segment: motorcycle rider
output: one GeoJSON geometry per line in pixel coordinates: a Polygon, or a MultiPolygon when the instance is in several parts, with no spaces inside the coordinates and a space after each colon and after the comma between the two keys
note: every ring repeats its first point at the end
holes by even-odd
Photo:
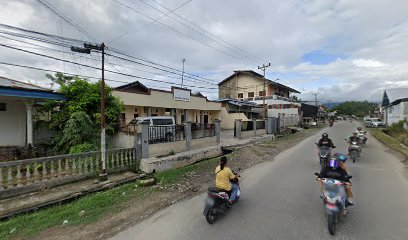
{"type": "Polygon", "coordinates": [[[319,148],[324,146],[325,147],[329,147],[329,153],[331,153],[331,151],[334,147],[334,145],[332,141],[329,137],[327,133],[323,133],[322,136],[322,138],[318,141],[317,145],[318,149],[318,156],[320,151],[319,148]]]}
{"type": "MultiPolygon", "coordinates": [[[[346,162],[348,159],[348,158],[345,154],[339,153],[335,153],[333,156],[337,158],[339,161],[339,167],[345,171],[348,172],[348,168],[346,164],[346,162]]],[[[353,200],[352,202],[353,195],[351,185],[346,185],[345,187],[346,191],[347,199],[349,205],[353,205],[353,200]]],[[[349,180],[346,182],[350,182],[349,180]]]]}
{"type": "MultiPolygon", "coordinates": [[[[319,178],[329,178],[334,179],[345,182],[346,183],[345,190],[347,198],[348,205],[353,205],[352,197],[352,193],[350,180],[345,177],[349,175],[348,174],[340,165],[341,160],[339,160],[339,157],[332,157],[329,161],[328,165],[324,167],[321,171],[319,175],[319,178]],[[346,193],[349,192],[348,194],[346,193]]],[[[321,181],[321,190],[323,193],[323,184],[321,181]]],[[[346,202],[343,202],[343,206],[346,207],[346,202]]]]}
{"type": "Polygon", "coordinates": [[[365,133],[362,129],[362,127],[357,127],[357,131],[356,129],[357,134],[363,134],[364,136],[364,138],[363,143],[366,144],[367,140],[367,136],[366,138],[365,133]]]}
{"type": "Polygon", "coordinates": [[[230,204],[233,204],[236,199],[239,188],[237,184],[231,182],[230,180],[239,179],[239,174],[235,175],[232,171],[227,165],[228,160],[226,156],[222,156],[220,160],[220,164],[216,167],[215,171],[216,175],[216,187],[218,191],[225,191],[230,195],[230,199],[229,200],[230,204]]]}

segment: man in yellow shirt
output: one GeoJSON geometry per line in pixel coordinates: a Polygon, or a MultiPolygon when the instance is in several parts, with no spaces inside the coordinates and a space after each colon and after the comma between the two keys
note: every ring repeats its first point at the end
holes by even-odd
{"type": "Polygon", "coordinates": [[[227,158],[228,157],[224,156],[220,158],[220,165],[216,167],[215,174],[216,172],[216,186],[217,190],[221,191],[225,191],[229,193],[230,193],[230,200],[232,203],[236,200],[239,187],[237,184],[231,182],[230,180],[237,179],[239,178],[239,174],[235,175],[227,165],[227,158]]]}

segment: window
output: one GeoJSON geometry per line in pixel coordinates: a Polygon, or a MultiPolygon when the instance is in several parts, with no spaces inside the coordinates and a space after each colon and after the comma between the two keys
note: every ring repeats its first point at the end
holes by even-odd
{"type": "Polygon", "coordinates": [[[135,112],[138,112],[138,110],[139,109],[135,108],[135,112]]]}
{"type": "MultiPolygon", "coordinates": [[[[126,118],[126,114],[124,113],[119,114],[121,115],[121,121],[125,122],[126,118]]],[[[1,102],[0,105],[1,107],[1,102]]],[[[1,110],[1,109],[0,108],[0,110],[1,110]]]]}
{"type": "Polygon", "coordinates": [[[243,93],[238,93],[238,98],[243,98],[243,93]]]}
{"type": "Polygon", "coordinates": [[[171,119],[152,119],[153,121],[153,125],[173,125],[173,120],[171,119]]]}
{"type": "Polygon", "coordinates": [[[259,96],[264,96],[264,91],[259,91],[259,96]]]}
{"type": "Polygon", "coordinates": [[[248,92],[248,96],[249,98],[253,98],[254,96],[254,92],[248,92]]]}
{"type": "Polygon", "coordinates": [[[134,118],[138,118],[139,116],[139,114],[134,114],[134,118]]]}
{"type": "Polygon", "coordinates": [[[0,111],[6,111],[7,110],[6,105],[6,103],[0,103],[0,111]]]}

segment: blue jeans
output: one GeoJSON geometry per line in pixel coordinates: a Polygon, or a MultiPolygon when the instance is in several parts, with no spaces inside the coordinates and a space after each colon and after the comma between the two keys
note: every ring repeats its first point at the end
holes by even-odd
{"type": "Polygon", "coordinates": [[[235,201],[237,197],[237,195],[239,188],[238,184],[232,183],[231,190],[230,200],[233,201],[235,201]]]}

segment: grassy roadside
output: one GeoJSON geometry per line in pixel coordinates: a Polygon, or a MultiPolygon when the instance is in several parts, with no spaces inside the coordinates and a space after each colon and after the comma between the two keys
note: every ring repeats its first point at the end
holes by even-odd
{"type": "MultiPolygon", "coordinates": [[[[30,238],[42,231],[48,228],[60,225],[72,226],[93,223],[99,220],[109,212],[111,214],[123,210],[124,203],[131,199],[140,198],[159,190],[158,188],[148,187],[142,187],[138,186],[138,181],[134,181],[103,192],[98,192],[81,198],[75,201],[66,204],[62,204],[54,206],[34,212],[17,216],[6,221],[0,222],[0,239],[9,239],[16,236],[26,238],[30,238]],[[69,221],[64,224],[64,220],[69,221]]],[[[177,182],[184,177],[186,173],[194,171],[204,168],[212,168],[219,160],[217,157],[203,162],[181,168],[164,171],[157,174],[156,176],[162,187],[177,182]]]]}
{"type": "MultiPolygon", "coordinates": [[[[150,199],[154,196],[161,195],[167,191],[179,191],[180,188],[173,189],[175,185],[185,185],[189,175],[194,175],[193,183],[198,175],[197,183],[202,184],[203,178],[212,181],[212,173],[220,158],[214,158],[184,167],[160,172],[155,175],[160,185],[151,187],[140,187],[137,180],[114,188],[109,190],[88,195],[67,204],[62,204],[40,210],[22,215],[17,216],[6,221],[0,222],[0,239],[31,239],[43,232],[51,228],[58,228],[81,229],[85,226],[91,226],[98,224],[109,216],[124,212],[135,200],[142,203],[150,199]],[[69,221],[63,225],[64,220],[69,221]]],[[[319,128],[305,130],[301,132],[281,137],[276,141],[266,143],[270,149],[274,149],[276,154],[282,150],[295,144],[302,139],[317,132],[319,128]]],[[[242,152],[234,152],[230,155],[231,159],[241,156],[242,152]]],[[[241,167],[246,168],[258,162],[251,162],[241,167]]]]}
{"type": "Polygon", "coordinates": [[[408,161],[408,149],[402,146],[400,142],[394,138],[386,134],[380,129],[369,129],[369,131],[371,134],[372,135],[381,142],[393,150],[400,152],[405,157],[405,161],[408,161]]]}

